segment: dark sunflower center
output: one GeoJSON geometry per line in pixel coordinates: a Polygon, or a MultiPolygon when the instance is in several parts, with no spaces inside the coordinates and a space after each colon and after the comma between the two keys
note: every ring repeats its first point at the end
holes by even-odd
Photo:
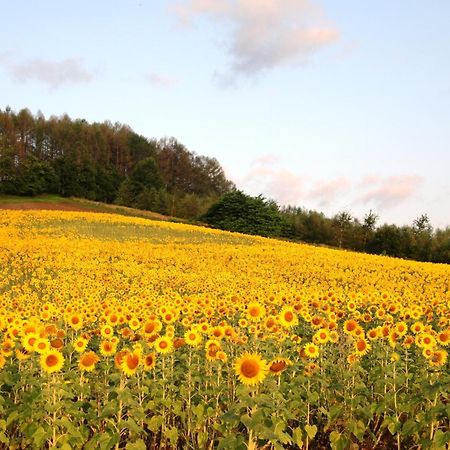
{"type": "Polygon", "coordinates": [[[46,363],[48,367],[52,367],[56,365],[57,365],[58,361],[58,357],[52,354],[46,357],[46,363]]]}
{"type": "Polygon", "coordinates": [[[241,372],[245,377],[249,378],[253,378],[257,376],[260,370],[260,366],[259,366],[258,362],[251,360],[247,360],[242,363],[241,368],[241,372]]]}

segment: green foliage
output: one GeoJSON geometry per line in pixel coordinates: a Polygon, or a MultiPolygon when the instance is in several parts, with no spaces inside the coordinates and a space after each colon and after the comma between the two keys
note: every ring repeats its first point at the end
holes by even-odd
{"type": "Polygon", "coordinates": [[[236,190],[222,196],[216,203],[211,206],[207,212],[202,218],[205,222],[220,229],[237,232],[267,236],[280,236],[283,228],[283,222],[278,207],[275,202],[269,201],[261,196],[255,197],[248,196],[241,191],[236,190]]]}

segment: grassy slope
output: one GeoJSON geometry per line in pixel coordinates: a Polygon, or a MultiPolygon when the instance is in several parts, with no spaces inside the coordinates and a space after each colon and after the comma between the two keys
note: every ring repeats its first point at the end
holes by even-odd
{"type": "Polygon", "coordinates": [[[168,221],[175,222],[188,223],[188,221],[179,218],[163,215],[158,213],[131,208],[127,207],[99,202],[78,198],[67,198],[56,195],[42,195],[33,197],[21,196],[0,195],[0,210],[3,205],[15,205],[19,210],[21,204],[42,204],[43,206],[46,204],[59,205],[57,204],[72,205],[77,208],[81,208],[95,212],[112,213],[126,216],[146,218],[147,219],[168,221]]]}

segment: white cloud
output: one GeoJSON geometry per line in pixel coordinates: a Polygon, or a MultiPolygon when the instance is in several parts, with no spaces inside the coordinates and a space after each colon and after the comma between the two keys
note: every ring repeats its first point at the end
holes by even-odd
{"type": "Polygon", "coordinates": [[[301,64],[307,62],[312,55],[322,48],[337,41],[339,37],[339,31],[325,17],[324,12],[310,0],[187,0],[178,2],[174,8],[181,22],[187,23],[197,16],[206,15],[214,20],[231,24],[231,35],[227,44],[227,48],[231,61],[229,73],[221,73],[215,75],[222,84],[230,84],[234,75],[253,76],[282,65],[293,64],[301,64]]]}
{"type": "Polygon", "coordinates": [[[369,176],[364,178],[358,187],[363,191],[356,201],[359,203],[372,203],[378,208],[383,209],[393,207],[414,195],[424,181],[423,177],[416,175],[397,175],[385,177],[369,176]]]}
{"type": "Polygon", "coordinates": [[[410,209],[412,205],[418,205],[424,203],[420,197],[424,178],[414,174],[402,174],[386,176],[369,175],[359,178],[344,176],[338,176],[334,178],[322,179],[304,174],[294,168],[286,166],[276,154],[266,154],[254,160],[243,175],[234,179],[238,187],[252,195],[262,194],[266,197],[274,199],[281,205],[285,206],[290,205],[315,209],[331,215],[342,209],[348,210],[354,208],[361,216],[371,208],[380,213],[388,213],[395,214],[404,209],[410,209]]]}
{"type": "Polygon", "coordinates": [[[24,83],[29,81],[36,80],[52,88],[56,88],[64,84],[68,84],[85,83],[90,81],[94,78],[94,74],[86,69],[80,59],[71,58],[59,60],[33,59],[29,61],[16,62],[8,55],[3,54],[0,58],[0,63],[13,78],[16,82],[24,83]]]}
{"type": "Polygon", "coordinates": [[[317,202],[319,206],[324,207],[328,207],[332,205],[333,200],[344,193],[348,193],[352,186],[351,182],[348,178],[344,177],[339,177],[334,179],[328,180],[321,180],[314,182],[314,183],[307,195],[308,198],[312,199],[317,202]]]}

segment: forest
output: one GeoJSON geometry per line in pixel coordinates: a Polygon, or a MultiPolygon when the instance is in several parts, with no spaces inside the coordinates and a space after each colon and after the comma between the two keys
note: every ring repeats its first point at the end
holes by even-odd
{"type": "Polygon", "coordinates": [[[44,193],[51,193],[69,197],[80,197],[110,203],[116,203],[141,209],[153,210],[168,215],[192,219],[202,214],[222,194],[231,190],[235,186],[226,177],[222,168],[216,159],[198,155],[190,151],[174,138],[148,139],[136,133],[127,125],[108,122],[90,124],[84,119],[72,120],[68,115],[46,118],[39,111],[34,117],[27,108],[15,113],[10,108],[0,111],[0,193],[7,194],[32,196],[44,193]]]}
{"type": "Polygon", "coordinates": [[[410,225],[380,224],[380,217],[370,210],[361,221],[346,211],[340,211],[332,217],[326,217],[323,213],[296,206],[280,206],[275,202],[261,196],[252,197],[238,190],[232,181],[228,180],[223,169],[217,159],[195,154],[174,138],[150,139],[134,132],[129,126],[115,122],[89,123],[83,119],[71,119],[68,115],[45,117],[40,111],[34,116],[27,108],[16,112],[8,107],[0,111],[0,194],[31,196],[47,193],[71,197],[78,197],[150,210],[171,216],[200,221],[221,229],[347,249],[423,261],[450,263],[450,228],[434,229],[427,215],[421,212],[410,225]]]}

